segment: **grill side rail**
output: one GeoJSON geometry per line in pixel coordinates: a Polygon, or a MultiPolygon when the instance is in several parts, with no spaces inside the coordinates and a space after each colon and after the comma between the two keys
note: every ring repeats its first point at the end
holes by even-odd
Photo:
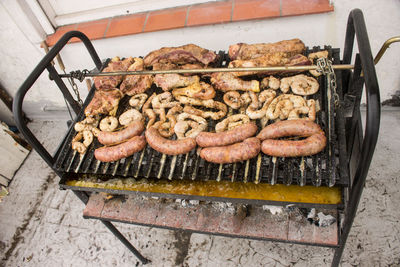
{"type": "Polygon", "coordinates": [[[23,83],[16,93],[13,104],[13,113],[17,127],[24,136],[28,142],[39,154],[54,171],[60,176],[62,175],[53,168],[56,158],[51,155],[34,135],[27,126],[23,118],[23,114],[22,107],[25,95],[31,88],[41,74],[47,69],[51,77],[55,82],[72,108],[76,115],[81,112],[81,108],[77,102],[73,98],[65,84],[60,77],[56,69],[52,65],[51,63],[62,49],[68,42],[71,39],[75,37],[80,39],[82,41],[90,55],[97,69],[100,70],[102,66],[101,60],[100,59],[92,44],[86,35],[78,31],[71,31],[62,36],[62,37],[38,64],[32,72],[23,83]]]}
{"type": "Polygon", "coordinates": [[[343,64],[351,62],[354,42],[356,38],[359,52],[356,56],[354,72],[349,72],[345,81],[349,83],[348,92],[344,92],[353,99],[352,111],[348,119],[346,127],[347,143],[352,147],[348,147],[348,162],[355,162],[353,170],[350,170],[351,182],[348,194],[348,202],[344,215],[344,220],[340,232],[339,248],[335,250],[332,266],[338,266],[344,249],[345,244],[354,220],[368,172],[378,138],[380,121],[381,109],[379,88],[372,54],[363,14],[360,9],[355,9],[350,12],[347,26],[343,58],[343,64]],[[367,103],[365,131],[363,132],[360,107],[361,95],[365,86],[367,103]]]}

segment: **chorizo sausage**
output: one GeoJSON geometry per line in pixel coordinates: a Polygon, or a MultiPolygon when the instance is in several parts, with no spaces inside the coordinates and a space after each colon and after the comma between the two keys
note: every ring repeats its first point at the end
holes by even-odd
{"type": "Polygon", "coordinates": [[[261,145],[262,152],[268,155],[278,157],[294,157],[314,155],[322,151],[326,145],[326,137],[319,125],[311,121],[298,119],[296,120],[280,121],[267,126],[257,136],[260,140],[264,140],[261,145]],[[306,137],[306,139],[300,140],[275,140],[273,139],[290,136],[306,137]]]}
{"type": "Polygon", "coordinates": [[[107,132],[101,131],[98,135],[97,137],[99,142],[104,145],[118,144],[134,136],[140,135],[143,131],[145,129],[143,121],[134,121],[124,129],[116,132],[107,132]]]}
{"type": "Polygon", "coordinates": [[[288,140],[281,140],[267,139],[262,142],[261,147],[262,152],[268,155],[278,157],[292,157],[307,156],[316,154],[320,152],[325,148],[326,144],[326,138],[323,132],[319,132],[310,136],[305,139],[296,141],[288,140]]]}
{"type": "Polygon", "coordinates": [[[297,136],[311,136],[312,134],[321,132],[322,130],[319,125],[311,121],[305,120],[298,119],[294,120],[288,120],[276,122],[267,126],[261,130],[257,136],[261,141],[268,139],[273,139],[282,137],[297,136]]]}
{"type": "Polygon", "coordinates": [[[161,136],[157,128],[151,127],[145,131],[146,139],[149,145],[155,150],[161,153],[169,155],[174,155],[185,154],[189,152],[196,147],[196,142],[194,138],[187,138],[179,140],[170,140],[165,138],[161,136]]]}
{"type": "Polygon", "coordinates": [[[196,138],[197,144],[201,147],[207,147],[224,146],[240,142],[252,136],[254,136],[258,129],[256,123],[250,122],[241,125],[231,130],[226,131],[217,133],[205,132],[201,132],[196,138]]]}
{"type": "Polygon", "coordinates": [[[211,147],[203,148],[200,152],[200,157],[209,162],[222,164],[227,163],[231,163],[238,162],[250,159],[255,157],[259,154],[260,150],[260,140],[255,137],[251,137],[253,138],[248,138],[241,142],[231,145],[225,146],[211,147]]]}
{"type": "Polygon", "coordinates": [[[130,156],[135,153],[142,150],[146,146],[146,141],[144,136],[135,136],[124,142],[114,146],[106,146],[96,149],[94,153],[96,159],[105,162],[110,162],[114,161],[130,156]]]}

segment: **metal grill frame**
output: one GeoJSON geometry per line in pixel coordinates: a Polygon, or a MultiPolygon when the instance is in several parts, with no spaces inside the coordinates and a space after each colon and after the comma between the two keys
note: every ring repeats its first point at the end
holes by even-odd
{"type": "MultiPolygon", "coordinates": [[[[343,58],[341,64],[350,64],[352,57],[355,37],[357,41],[359,53],[355,56],[354,70],[343,70],[339,74],[337,70],[335,75],[340,76],[338,81],[342,86],[344,91],[340,93],[341,104],[344,108],[343,113],[345,120],[344,125],[340,125],[345,131],[345,137],[340,137],[342,141],[338,151],[343,151],[345,157],[339,160],[339,164],[348,166],[348,172],[340,168],[340,175],[348,175],[350,183],[348,187],[343,188],[344,194],[344,210],[340,211],[344,218],[339,227],[339,236],[340,244],[335,250],[332,266],[338,266],[349,233],[355,216],[378,138],[380,119],[380,99],[379,88],[368,36],[362,11],[358,9],[350,11],[346,32],[343,58]],[[365,131],[363,131],[360,108],[361,96],[365,86],[367,100],[366,119],[365,131]]],[[[22,105],[26,94],[41,74],[47,69],[51,77],[60,89],[76,114],[80,112],[79,106],[70,93],[56,70],[50,63],[71,38],[76,37],[80,39],[87,49],[97,69],[101,70],[102,64],[91,42],[82,32],[72,31],[65,34],[39,63],[21,86],[15,96],[13,104],[13,113],[18,128],[28,142],[61,178],[61,182],[67,179],[66,174],[58,171],[53,167],[56,159],[59,155],[60,147],[53,157],[41,144],[28,127],[24,119],[24,114],[22,110],[22,105]]],[[[109,221],[102,221],[143,263],[148,262],[115,228],[109,221]]],[[[72,188],[74,193],[86,204],[91,190],[80,191],[76,188],[72,188]]]]}

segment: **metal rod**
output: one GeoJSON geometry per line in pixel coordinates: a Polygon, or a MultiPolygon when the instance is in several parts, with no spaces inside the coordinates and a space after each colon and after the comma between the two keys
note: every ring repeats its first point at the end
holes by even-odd
{"type": "MultiPolygon", "coordinates": [[[[315,65],[306,65],[304,66],[286,66],[264,67],[238,68],[216,68],[194,69],[165,70],[156,70],[134,71],[125,71],[111,72],[89,73],[85,73],[84,76],[86,77],[109,76],[132,75],[140,75],[163,74],[172,74],[199,73],[203,73],[226,72],[246,72],[250,71],[254,72],[273,71],[298,71],[315,70],[319,68],[315,65]]],[[[332,65],[333,69],[341,70],[348,69],[353,69],[355,65],[346,64],[341,65],[332,65]]],[[[75,76],[71,74],[59,74],[59,77],[64,78],[70,78],[75,76]]]]}
{"type": "Polygon", "coordinates": [[[103,220],[100,220],[123,244],[143,263],[141,264],[146,264],[151,262],[150,260],[146,258],[129,242],[115,227],[111,222],[103,220]]]}
{"type": "Polygon", "coordinates": [[[400,42],[400,36],[396,36],[389,39],[384,43],[379,51],[376,56],[374,60],[374,64],[376,65],[379,61],[383,55],[392,43],[399,42],[400,42]]]}

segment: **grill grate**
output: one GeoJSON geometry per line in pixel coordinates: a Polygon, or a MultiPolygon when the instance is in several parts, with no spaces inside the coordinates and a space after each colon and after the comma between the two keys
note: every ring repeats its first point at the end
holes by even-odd
{"type": "MultiPolygon", "coordinates": [[[[101,146],[95,139],[84,155],[80,155],[71,149],[71,141],[76,132],[71,130],[56,161],[55,169],[63,173],[80,174],[92,174],[110,177],[132,177],[138,179],[144,178],[167,179],[177,179],[229,181],[277,184],[284,184],[288,185],[295,184],[301,185],[328,186],[338,185],[347,186],[348,182],[346,178],[339,175],[339,162],[345,162],[338,157],[345,157],[345,151],[338,151],[340,147],[337,142],[343,140],[344,130],[340,126],[340,116],[335,116],[334,112],[336,108],[332,98],[329,103],[326,98],[326,86],[324,77],[320,76],[318,80],[320,84],[320,91],[311,97],[319,101],[321,110],[317,114],[316,122],[320,125],[325,132],[328,139],[328,144],[322,153],[312,156],[297,158],[274,158],[261,153],[258,157],[242,162],[231,164],[215,164],[207,162],[200,158],[195,150],[185,155],[170,156],[159,153],[148,146],[142,151],[131,156],[112,163],[104,163],[94,159],[94,149],[101,146]],[[328,105],[331,105],[332,114],[328,114],[328,105]],[[330,116],[331,125],[328,124],[330,116]],[[329,130],[331,138],[329,139],[329,130]]],[[[325,45],[324,50],[329,50],[329,57],[333,59],[333,64],[340,64],[339,55],[339,49],[334,49],[325,45]]],[[[220,57],[217,67],[226,67],[229,62],[229,56],[222,51],[218,53],[220,57]]],[[[118,113],[122,113],[128,105],[126,97],[121,102],[118,113]]],[[[312,52],[321,51],[320,47],[314,47],[306,50],[306,55],[312,52]]],[[[209,121],[209,130],[214,129],[216,121],[209,121]]],[[[150,94],[155,90],[160,91],[154,84],[148,93],[150,94]]],[[[342,84],[338,83],[338,92],[341,96],[342,84]]],[[[84,116],[81,112],[78,121],[82,120],[84,116]]],[[[218,96],[222,99],[222,95],[218,96]]]]}

